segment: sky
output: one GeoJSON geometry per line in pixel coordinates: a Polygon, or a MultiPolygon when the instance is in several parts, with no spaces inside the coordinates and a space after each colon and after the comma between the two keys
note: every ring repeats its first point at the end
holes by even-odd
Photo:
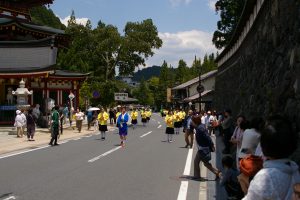
{"type": "Polygon", "coordinates": [[[212,35],[216,27],[217,22],[219,18],[214,9],[214,4],[217,0],[67,0],[55,0],[50,7],[65,25],[73,9],[78,23],[84,23],[89,19],[95,28],[99,20],[107,24],[111,24],[118,27],[119,32],[123,32],[126,22],[139,22],[151,18],[159,33],[159,37],[163,40],[163,46],[159,49],[155,51],[155,55],[146,61],[146,67],[154,65],[161,66],[164,60],[170,65],[177,67],[180,59],[183,59],[190,67],[195,57],[202,58],[207,53],[218,52],[212,43],[212,35]]]}

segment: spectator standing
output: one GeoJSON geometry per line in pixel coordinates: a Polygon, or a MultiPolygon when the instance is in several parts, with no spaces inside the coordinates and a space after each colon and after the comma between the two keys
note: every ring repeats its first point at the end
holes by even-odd
{"type": "Polygon", "coordinates": [[[185,140],[186,144],[185,148],[188,148],[190,146],[191,149],[193,147],[194,133],[194,127],[192,121],[193,111],[191,110],[188,111],[188,117],[187,115],[183,123],[183,130],[185,134],[185,140]]]}
{"type": "Polygon", "coordinates": [[[88,129],[89,131],[92,123],[93,114],[92,111],[87,111],[87,117],[88,125],[88,129]]]}
{"type": "Polygon", "coordinates": [[[25,110],[23,108],[21,111],[21,114],[20,114],[23,120],[22,133],[22,137],[25,133],[25,130],[27,126],[27,118],[25,114],[25,110]]]}
{"type": "Polygon", "coordinates": [[[269,199],[276,200],[288,200],[292,199],[293,191],[293,187],[295,184],[300,182],[300,177],[297,164],[289,158],[296,149],[297,147],[298,137],[297,133],[293,131],[292,124],[285,117],[279,116],[274,116],[269,118],[265,127],[262,131],[260,141],[263,154],[268,159],[263,163],[263,168],[258,172],[250,183],[247,195],[242,200],[265,200],[269,199]]]}
{"type": "Polygon", "coordinates": [[[113,123],[114,125],[115,119],[115,114],[112,108],[109,110],[109,116],[111,126],[113,123]]]}
{"type": "Polygon", "coordinates": [[[28,141],[34,141],[35,127],[35,120],[33,114],[33,110],[30,108],[28,111],[28,113],[26,117],[27,129],[27,135],[28,141]]]}
{"type": "Polygon", "coordinates": [[[17,136],[18,138],[22,138],[23,137],[22,130],[23,124],[24,122],[22,117],[21,116],[21,112],[20,110],[16,110],[16,115],[14,124],[14,128],[15,126],[17,130],[17,136]]]}
{"type": "Polygon", "coordinates": [[[76,126],[80,134],[82,128],[82,124],[84,117],[84,113],[82,112],[81,111],[78,107],[77,110],[77,111],[75,115],[76,122],[76,126]]]}
{"type": "Polygon", "coordinates": [[[224,117],[225,117],[222,123],[222,128],[224,139],[224,143],[225,147],[223,151],[221,152],[224,154],[230,154],[231,147],[231,143],[230,142],[233,132],[233,120],[231,116],[231,110],[227,109],[224,113],[224,117]]]}
{"type": "Polygon", "coordinates": [[[239,173],[234,167],[234,159],[230,156],[227,155],[222,158],[222,164],[224,171],[221,176],[220,182],[221,186],[224,186],[227,193],[228,199],[233,199],[238,200],[242,198],[243,198],[244,195],[239,183],[237,177],[239,173]]]}
{"type": "Polygon", "coordinates": [[[51,131],[52,129],[51,134],[51,139],[49,145],[53,146],[54,145],[58,145],[57,140],[58,140],[59,130],[59,112],[58,114],[59,107],[56,105],[54,108],[54,109],[51,115],[51,127],[52,125],[51,131]]]}

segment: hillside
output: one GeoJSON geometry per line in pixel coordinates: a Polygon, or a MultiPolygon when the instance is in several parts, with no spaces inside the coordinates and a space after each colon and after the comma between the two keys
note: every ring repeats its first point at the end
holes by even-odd
{"type": "Polygon", "coordinates": [[[65,26],[61,23],[59,18],[55,15],[51,9],[48,9],[44,6],[39,6],[41,7],[36,7],[31,9],[30,12],[32,19],[33,22],[39,25],[43,25],[58,29],[65,29],[65,26]]]}
{"type": "Polygon", "coordinates": [[[134,72],[133,79],[135,81],[140,82],[142,78],[145,80],[149,80],[150,78],[154,76],[159,77],[160,73],[160,71],[161,67],[159,66],[154,66],[146,68],[145,68],[136,72],[135,74],[134,72]]]}

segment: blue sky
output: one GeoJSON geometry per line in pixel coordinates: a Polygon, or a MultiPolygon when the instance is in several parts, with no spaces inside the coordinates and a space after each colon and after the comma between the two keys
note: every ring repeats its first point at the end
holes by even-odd
{"type": "Polygon", "coordinates": [[[160,36],[164,43],[162,48],[156,51],[156,54],[146,62],[147,66],[157,65],[161,65],[164,59],[173,66],[176,67],[180,59],[185,60],[190,66],[195,56],[203,57],[205,53],[217,52],[213,46],[211,40],[212,34],[216,27],[218,16],[213,9],[213,5],[216,0],[74,0],[70,1],[56,0],[50,7],[54,12],[64,22],[66,22],[73,9],[78,23],[83,23],[89,18],[95,28],[97,22],[100,20],[107,24],[116,25],[121,33],[127,21],[141,21],[150,17],[157,27],[160,36]]]}

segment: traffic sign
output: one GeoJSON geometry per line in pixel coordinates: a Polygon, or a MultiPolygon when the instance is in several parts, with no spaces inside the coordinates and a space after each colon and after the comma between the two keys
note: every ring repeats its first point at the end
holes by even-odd
{"type": "Polygon", "coordinates": [[[197,88],[198,93],[203,93],[205,89],[203,85],[198,85],[197,88]]]}

